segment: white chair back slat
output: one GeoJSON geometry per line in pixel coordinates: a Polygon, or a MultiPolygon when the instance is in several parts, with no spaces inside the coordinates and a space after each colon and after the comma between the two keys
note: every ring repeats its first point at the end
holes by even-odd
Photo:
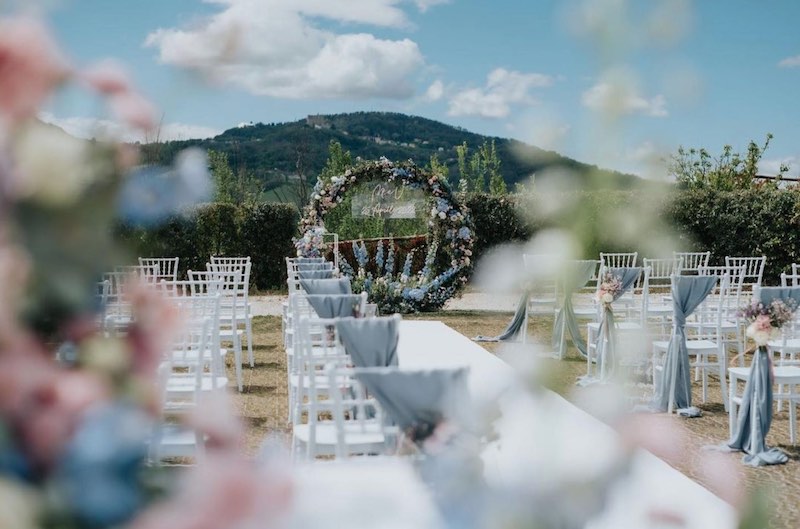
{"type": "Polygon", "coordinates": [[[681,274],[692,274],[697,275],[700,268],[708,266],[710,258],[710,251],[704,252],[673,252],[673,258],[681,260],[681,274]]]}
{"type": "Polygon", "coordinates": [[[600,252],[600,260],[603,266],[607,268],[629,268],[637,266],[638,252],[614,253],[608,253],[600,252]]]}

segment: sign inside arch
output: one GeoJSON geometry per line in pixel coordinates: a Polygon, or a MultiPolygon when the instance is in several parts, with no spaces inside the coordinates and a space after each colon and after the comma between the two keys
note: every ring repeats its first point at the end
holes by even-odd
{"type": "Polygon", "coordinates": [[[411,162],[394,163],[384,158],[377,161],[361,162],[340,175],[318,180],[309,204],[304,210],[300,223],[300,230],[304,235],[303,252],[319,254],[319,248],[310,248],[308,242],[321,239],[307,236],[325,230],[338,233],[341,240],[354,239],[352,261],[340,260],[341,271],[352,278],[354,292],[368,291],[370,302],[378,304],[381,313],[430,311],[440,309],[446,301],[460,292],[472,272],[472,248],[474,241],[474,227],[466,206],[460,202],[443,176],[431,173],[411,162]],[[392,237],[410,237],[424,235],[427,241],[424,265],[418,270],[413,270],[414,252],[408,252],[404,258],[396,255],[397,247],[392,237]],[[363,239],[373,239],[368,246],[363,239]]]}

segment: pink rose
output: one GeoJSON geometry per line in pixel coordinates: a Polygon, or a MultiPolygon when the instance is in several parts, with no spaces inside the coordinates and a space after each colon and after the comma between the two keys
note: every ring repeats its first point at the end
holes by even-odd
{"type": "Polygon", "coordinates": [[[12,124],[35,115],[40,104],[45,100],[55,87],[69,75],[70,69],[66,60],[51,37],[46,27],[37,19],[26,17],[8,17],[0,19],[0,116],[5,116],[12,124]]]}
{"type": "Polygon", "coordinates": [[[771,331],[772,327],[770,317],[766,315],[758,315],[754,321],[755,329],[757,331],[771,331]]]}

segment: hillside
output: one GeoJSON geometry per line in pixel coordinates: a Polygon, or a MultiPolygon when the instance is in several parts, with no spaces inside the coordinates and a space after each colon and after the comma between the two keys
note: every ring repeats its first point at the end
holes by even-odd
{"type": "Polygon", "coordinates": [[[273,124],[255,124],[230,129],[212,139],[143,145],[147,162],[168,163],[177,151],[191,145],[227,152],[234,171],[246,170],[265,182],[267,189],[283,187],[297,179],[298,169],[312,182],[326,163],[329,141],[336,140],[356,158],[375,159],[384,156],[392,160],[413,160],[419,164],[426,164],[435,153],[450,169],[450,177],[454,182],[458,177],[455,146],[466,142],[472,150],[488,141],[495,140],[504,178],[512,190],[516,182],[524,182],[534,173],[541,173],[544,169],[561,168],[572,170],[584,183],[590,174],[594,174],[593,187],[626,187],[641,180],[636,176],[598,168],[515,140],[488,137],[422,117],[382,112],[359,112],[347,114],[312,116],[296,122],[273,124]]]}

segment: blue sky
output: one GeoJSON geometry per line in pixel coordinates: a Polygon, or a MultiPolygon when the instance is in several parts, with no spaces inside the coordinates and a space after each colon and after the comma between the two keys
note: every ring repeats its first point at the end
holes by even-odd
{"type": "MultiPolygon", "coordinates": [[[[679,0],[448,0],[142,0],[135,2],[99,0],[64,0],[50,5],[47,17],[68,53],[79,66],[113,56],[128,65],[139,88],[163,110],[166,135],[181,138],[212,134],[245,122],[278,122],[298,120],[309,114],[372,110],[397,111],[424,116],[485,134],[517,138],[598,165],[650,175],[659,174],[657,160],[680,145],[705,147],[715,154],[727,143],[743,151],[751,138],[761,142],[768,131],[775,135],[761,172],[773,173],[780,161],[792,163],[794,175],[800,170],[799,111],[795,96],[800,78],[800,2],[791,0],[763,3],[750,0],[703,1],[679,0]]],[[[97,103],[74,91],[57,98],[48,110],[48,118],[76,132],[99,116],[97,103]]]]}

